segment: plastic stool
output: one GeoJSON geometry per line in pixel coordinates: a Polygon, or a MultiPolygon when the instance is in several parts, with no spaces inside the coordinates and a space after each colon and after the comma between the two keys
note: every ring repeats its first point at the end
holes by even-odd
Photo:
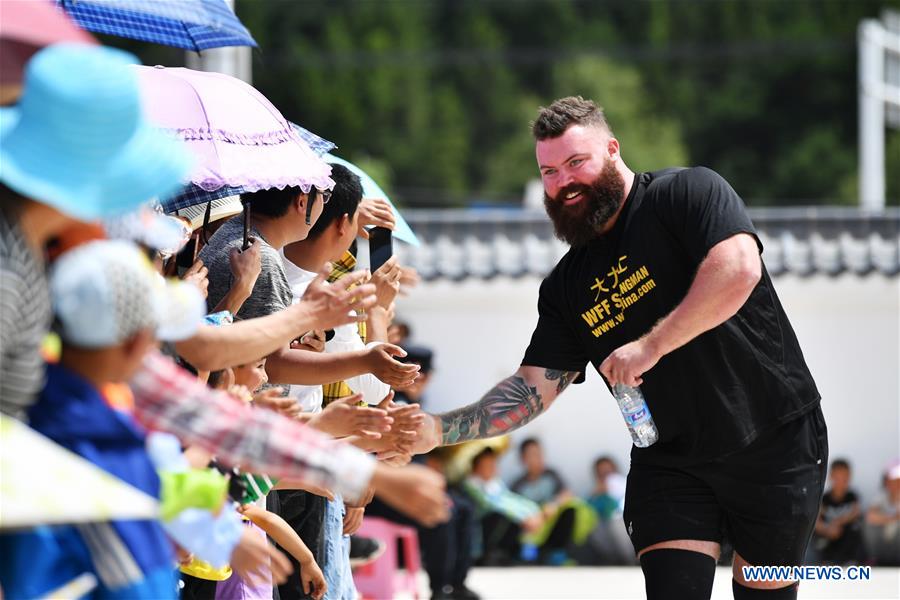
{"type": "Polygon", "coordinates": [[[384,519],[375,517],[365,517],[357,534],[364,537],[377,539],[385,544],[385,550],[380,557],[371,563],[355,570],[353,575],[355,584],[362,597],[378,600],[392,600],[397,592],[409,594],[415,599],[419,599],[417,576],[420,566],[420,553],[417,532],[413,527],[400,525],[384,519]],[[402,541],[405,566],[405,571],[399,571],[397,563],[398,558],[397,545],[398,539],[402,541]]]}

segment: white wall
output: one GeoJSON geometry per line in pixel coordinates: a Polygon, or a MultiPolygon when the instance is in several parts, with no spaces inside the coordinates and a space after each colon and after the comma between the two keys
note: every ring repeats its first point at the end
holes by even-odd
{"type": "MultiPolygon", "coordinates": [[[[836,278],[821,276],[806,278],[786,276],[775,279],[776,288],[794,327],[823,399],[823,408],[829,428],[831,456],[848,456],[855,468],[855,485],[868,499],[877,490],[881,469],[890,458],[900,457],[900,285],[900,278],[844,275],[836,278]]],[[[427,396],[427,409],[431,412],[445,410],[475,401],[494,384],[516,370],[536,321],[537,279],[528,279],[424,283],[398,302],[398,317],[413,325],[413,342],[434,348],[437,369],[427,396]]],[[[542,439],[550,464],[558,468],[575,492],[586,493],[591,486],[590,466],[596,456],[607,453],[617,458],[622,468],[627,468],[630,439],[617,407],[597,374],[592,372],[584,384],[570,387],[549,412],[512,435],[514,442],[531,435],[542,439]]],[[[501,464],[504,474],[510,478],[519,470],[514,453],[508,453],[501,464]]]]}

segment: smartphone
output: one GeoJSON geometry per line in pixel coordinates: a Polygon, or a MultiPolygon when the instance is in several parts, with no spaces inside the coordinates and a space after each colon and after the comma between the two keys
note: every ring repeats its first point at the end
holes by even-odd
{"type": "Polygon", "coordinates": [[[181,251],[176,256],[175,260],[177,269],[188,269],[193,265],[197,258],[199,245],[198,242],[197,235],[192,235],[187,243],[181,251]]]}
{"type": "Polygon", "coordinates": [[[392,230],[381,227],[374,227],[369,232],[370,271],[374,272],[392,257],[392,230]]]}

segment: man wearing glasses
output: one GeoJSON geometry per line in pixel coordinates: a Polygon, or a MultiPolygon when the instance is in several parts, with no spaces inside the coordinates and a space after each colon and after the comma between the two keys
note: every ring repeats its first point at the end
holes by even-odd
{"type": "Polygon", "coordinates": [[[235,316],[240,320],[270,315],[291,306],[292,294],[282,266],[279,251],[287,244],[304,239],[322,211],[323,202],[330,197],[330,191],[313,188],[307,194],[297,187],[287,187],[283,189],[272,188],[242,195],[242,201],[251,206],[249,233],[251,245],[260,245],[261,271],[252,289],[231,289],[241,285],[233,279],[231,265],[232,255],[241,252],[244,236],[243,223],[241,217],[234,217],[219,228],[198,256],[208,268],[208,306],[212,311],[226,295],[236,296],[234,304],[240,307],[235,316]]]}

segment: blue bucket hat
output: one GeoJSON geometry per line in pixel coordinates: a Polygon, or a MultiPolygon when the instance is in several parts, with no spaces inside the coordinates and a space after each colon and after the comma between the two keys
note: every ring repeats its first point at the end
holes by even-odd
{"type": "Polygon", "coordinates": [[[75,218],[90,221],[129,212],[153,197],[165,197],[179,189],[190,165],[189,156],[177,141],[154,129],[144,117],[136,74],[127,66],[137,61],[131,54],[106,47],[71,44],[60,44],[45,48],[36,54],[26,68],[23,93],[18,106],[0,109],[0,182],[22,195],[53,207],[75,218]]]}

